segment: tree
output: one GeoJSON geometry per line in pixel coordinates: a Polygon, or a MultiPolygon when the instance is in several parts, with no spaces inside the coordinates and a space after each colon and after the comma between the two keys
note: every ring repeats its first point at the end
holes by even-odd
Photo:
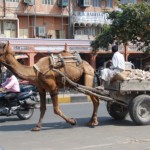
{"type": "Polygon", "coordinates": [[[103,32],[95,38],[95,40],[91,42],[91,46],[92,46],[94,51],[100,50],[98,49],[100,48],[104,48],[102,49],[108,50],[109,45],[115,42],[119,44],[124,44],[124,46],[127,46],[130,41],[132,44],[136,44],[136,45],[140,51],[141,50],[148,52],[150,51],[150,4],[146,3],[147,2],[143,2],[139,4],[126,4],[122,5],[119,7],[121,11],[113,11],[109,13],[109,18],[107,18],[112,20],[112,24],[108,26],[104,26],[103,32]]]}

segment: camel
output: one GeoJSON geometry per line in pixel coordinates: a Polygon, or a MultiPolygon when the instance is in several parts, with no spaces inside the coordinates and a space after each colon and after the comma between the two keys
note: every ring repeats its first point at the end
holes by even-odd
{"type": "MultiPolygon", "coordinates": [[[[59,57],[52,55],[41,58],[37,63],[32,66],[23,65],[16,60],[10,43],[9,42],[7,43],[1,43],[0,46],[0,63],[2,64],[10,70],[19,78],[28,81],[36,86],[39,92],[40,100],[40,115],[39,120],[35,127],[30,130],[35,131],[40,131],[42,127],[42,122],[44,115],[46,111],[46,92],[49,92],[52,100],[53,108],[55,114],[60,116],[61,117],[68,123],[72,125],[76,125],[77,121],[73,118],[70,118],[65,115],[61,110],[58,101],[58,93],[59,89],[65,86],[68,87],[73,88],[71,85],[66,82],[65,81],[65,77],[59,74],[59,72],[53,70],[53,68],[55,68],[59,71],[66,75],[70,80],[76,83],[83,85],[87,87],[93,87],[94,70],[90,64],[82,59],[74,60],[75,56],[71,53],[65,50],[59,53],[59,57]],[[63,60],[66,58],[66,61],[63,60]],[[55,60],[60,60],[58,61],[55,60]]],[[[92,126],[97,126],[98,124],[98,120],[97,113],[99,105],[99,98],[93,95],[90,95],[91,100],[93,104],[93,112],[90,121],[85,125],[92,126]]]]}

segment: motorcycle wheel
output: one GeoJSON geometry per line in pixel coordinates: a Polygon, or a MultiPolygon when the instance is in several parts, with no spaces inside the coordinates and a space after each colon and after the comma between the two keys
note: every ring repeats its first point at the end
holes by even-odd
{"type": "Polygon", "coordinates": [[[34,110],[35,109],[26,108],[28,109],[22,110],[18,110],[17,115],[19,119],[24,120],[30,119],[32,117],[34,110]]]}

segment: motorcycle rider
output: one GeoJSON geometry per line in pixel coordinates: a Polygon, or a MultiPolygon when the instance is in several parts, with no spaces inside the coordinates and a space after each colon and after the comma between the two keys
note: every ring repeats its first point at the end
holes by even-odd
{"type": "MultiPolygon", "coordinates": [[[[15,75],[13,75],[13,73],[9,70],[7,70],[7,74],[6,77],[7,77],[6,81],[1,84],[0,92],[1,90],[1,92],[5,92],[8,94],[6,94],[2,97],[0,97],[7,101],[9,109],[10,107],[9,105],[11,100],[15,99],[20,91],[20,87],[19,82],[15,75]]],[[[29,101],[25,103],[29,104],[27,105],[32,105],[32,106],[36,103],[32,101],[27,100],[29,101]]]]}
{"type": "Polygon", "coordinates": [[[7,93],[4,97],[4,99],[8,101],[12,99],[16,98],[16,97],[20,91],[20,88],[18,80],[15,76],[15,74],[14,76],[10,70],[7,70],[7,72],[6,77],[7,77],[6,81],[1,84],[2,88],[1,86],[1,91],[3,92],[7,92],[7,93]]]}
{"type": "Polygon", "coordinates": [[[15,99],[20,91],[20,88],[18,80],[15,76],[15,74],[14,76],[10,70],[7,70],[6,77],[6,81],[1,84],[0,92],[1,90],[1,92],[5,92],[8,94],[6,94],[2,97],[0,98],[6,100],[9,108],[11,107],[9,105],[11,100],[15,99]]]}

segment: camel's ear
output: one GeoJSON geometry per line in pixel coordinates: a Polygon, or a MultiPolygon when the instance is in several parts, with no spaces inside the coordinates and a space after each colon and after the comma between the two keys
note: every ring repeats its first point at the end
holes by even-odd
{"type": "Polygon", "coordinates": [[[11,45],[9,39],[7,42],[8,46],[10,46],[11,45]]]}
{"type": "Polygon", "coordinates": [[[5,47],[5,53],[12,53],[13,54],[14,53],[12,49],[11,45],[9,41],[7,41],[7,47],[5,47]]]}
{"type": "Polygon", "coordinates": [[[9,41],[9,39],[7,42],[8,50],[11,45],[9,41]]]}

